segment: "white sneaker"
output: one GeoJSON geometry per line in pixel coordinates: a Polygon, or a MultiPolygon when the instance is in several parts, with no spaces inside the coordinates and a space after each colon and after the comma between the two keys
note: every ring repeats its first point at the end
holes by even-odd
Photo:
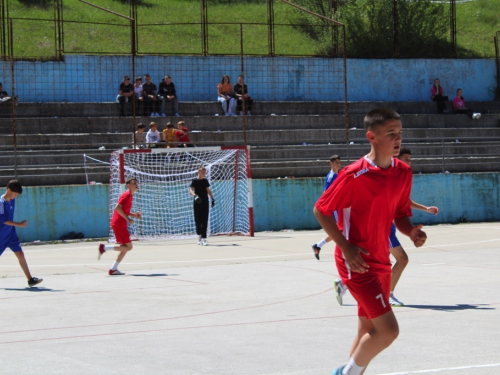
{"type": "Polygon", "coordinates": [[[338,302],[342,307],[343,304],[343,296],[346,292],[347,291],[347,287],[342,283],[341,279],[337,279],[334,281],[334,285],[336,298],[338,302]]]}
{"type": "Polygon", "coordinates": [[[208,243],[206,239],[201,239],[202,243],[201,241],[202,246],[208,246],[208,243]]]}
{"type": "Polygon", "coordinates": [[[202,241],[201,234],[198,238],[198,242],[197,243],[198,245],[202,245],[202,241]]]}
{"type": "Polygon", "coordinates": [[[390,305],[395,307],[404,306],[404,303],[400,301],[391,293],[389,300],[390,305]]]}
{"type": "Polygon", "coordinates": [[[481,117],[481,113],[474,113],[473,115],[473,119],[480,119],[481,117]]]}

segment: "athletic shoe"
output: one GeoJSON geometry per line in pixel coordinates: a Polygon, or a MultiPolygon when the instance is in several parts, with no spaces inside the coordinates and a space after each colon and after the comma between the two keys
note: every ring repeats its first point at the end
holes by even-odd
{"type": "Polygon", "coordinates": [[[249,111],[247,111],[247,116],[251,116],[251,112],[249,111]]]}
{"type": "Polygon", "coordinates": [[[176,117],[180,117],[179,113],[175,113],[174,116],[176,117]]]}
{"type": "Polygon", "coordinates": [[[155,117],[155,113],[153,111],[150,115],[150,117],[155,117]]]}
{"type": "Polygon", "coordinates": [[[162,112],[161,117],[166,117],[166,115],[167,114],[163,113],[162,112]]]}
{"type": "Polygon", "coordinates": [[[126,274],[122,272],[116,269],[117,270],[112,270],[110,269],[108,273],[110,275],[123,275],[126,274]]]}
{"type": "Polygon", "coordinates": [[[343,284],[341,280],[342,279],[337,279],[334,281],[334,285],[336,298],[338,302],[342,307],[343,304],[343,296],[347,290],[347,289],[343,284]]]}
{"type": "Polygon", "coordinates": [[[33,287],[38,284],[42,282],[43,280],[44,279],[35,278],[37,277],[32,277],[32,278],[28,280],[28,283],[29,287],[33,287]]]}
{"type": "Polygon", "coordinates": [[[157,111],[155,114],[155,117],[160,117],[160,115],[157,111]]]}
{"type": "Polygon", "coordinates": [[[241,111],[239,111],[239,115],[242,116],[243,114],[243,112],[241,111]]]}
{"type": "Polygon", "coordinates": [[[198,245],[202,245],[202,241],[201,234],[198,238],[198,242],[197,243],[198,245]]]}
{"type": "Polygon", "coordinates": [[[202,238],[201,242],[202,240],[202,246],[208,246],[208,243],[206,238],[202,238]]]}
{"type": "Polygon", "coordinates": [[[345,366],[341,366],[343,367],[340,367],[336,369],[335,368],[333,372],[332,375],[342,375],[343,370],[345,366]]]}
{"type": "Polygon", "coordinates": [[[319,254],[321,250],[321,249],[317,244],[313,244],[312,247],[312,249],[317,260],[320,260],[319,254]]]}
{"type": "Polygon", "coordinates": [[[391,294],[389,299],[390,305],[395,307],[404,306],[404,303],[400,301],[392,294],[391,294]]]}
{"type": "Polygon", "coordinates": [[[98,258],[96,259],[100,260],[103,253],[104,255],[105,251],[105,250],[104,246],[106,245],[102,244],[99,244],[98,249],[98,258]]]}
{"type": "Polygon", "coordinates": [[[481,117],[481,113],[474,113],[473,115],[473,119],[480,119],[481,117]]]}

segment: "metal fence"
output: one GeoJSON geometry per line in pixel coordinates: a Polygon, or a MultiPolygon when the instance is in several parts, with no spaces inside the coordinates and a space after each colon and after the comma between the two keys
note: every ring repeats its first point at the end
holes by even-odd
{"type": "MultiPolygon", "coordinates": [[[[153,13],[157,10],[137,0],[125,2],[115,1],[111,3],[115,12],[102,16],[102,12],[87,10],[92,2],[81,0],[54,0],[47,3],[43,18],[29,6],[29,2],[19,2],[12,0],[0,0],[0,48],[2,56],[10,56],[11,51],[15,58],[30,58],[59,59],[68,54],[128,54],[147,55],[154,54],[185,55],[240,55],[239,27],[243,24],[242,41],[246,55],[273,56],[323,56],[331,50],[327,46],[335,42],[335,32],[331,30],[325,31],[330,26],[329,22],[290,9],[284,2],[275,0],[255,0],[244,3],[252,5],[252,13],[238,15],[231,20],[226,17],[227,10],[238,5],[230,1],[212,0],[193,1],[189,7],[180,8],[174,7],[175,2],[167,2],[162,7],[165,13],[163,17],[153,13]],[[28,39],[18,30],[33,30],[28,39]],[[114,43],[104,43],[111,38],[114,43]],[[11,49],[10,41],[16,45],[11,49]]],[[[372,55],[365,55],[354,47],[360,42],[355,37],[357,24],[347,32],[348,57],[457,57],[462,53],[457,50],[457,29],[456,0],[446,0],[442,2],[423,2],[439,11],[438,20],[442,25],[434,36],[435,41],[427,41],[428,35],[418,28],[425,24],[427,13],[416,13],[417,2],[394,0],[372,1],[372,8],[365,10],[381,24],[372,29],[363,29],[364,34],[373,34],[377,39],[377,48],[369,50],[372,55]]],[[[298,4],[308,5],[318,4],[315,9],[326,18],[343,21],[350,3],[336,0],[324,1],[297,0],[298,4]]]]}

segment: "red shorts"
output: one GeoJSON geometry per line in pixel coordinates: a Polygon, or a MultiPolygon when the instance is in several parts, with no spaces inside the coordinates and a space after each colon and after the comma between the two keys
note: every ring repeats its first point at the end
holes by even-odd
{"type": "Polygon", "coordinates": [[[112,225],[112,229],[115,235],[116,241],[121,244],[126,244],[131,242],[130,235],[128,229],[127,224],[123,225],[119,224],[114,224],[116,225],[112,225]]]}
{"type": "Polygon", "coordinates": [[[391,307],[389,302],[391,278],[391,273],[378,274],[369,272],[361,274],[355,274],[353,278],[345,280],[345,284],[348,288],[350,292],[356,300],[358,304],[358,316],[362,316],[368,319],[373,319],[382,315],[391,310],[391,307]]]}

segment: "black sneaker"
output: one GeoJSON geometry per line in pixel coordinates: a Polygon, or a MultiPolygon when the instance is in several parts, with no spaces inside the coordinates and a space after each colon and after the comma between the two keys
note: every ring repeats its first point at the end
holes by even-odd
{"type": "Polygon", "coordinates": [[[33,287],[42,282],[43,280],[44,279],[35,278],[37,277],[32,277],[32,278],[28,280],[28,283],[29,287],[33,287]]]}
{"type": "Polygon", "coordinates": [[[312,249],[317,260],[320,260],[319,254],[321,250],[321,249],[317,244],[313,244],[312,247],[312,249]]]}

